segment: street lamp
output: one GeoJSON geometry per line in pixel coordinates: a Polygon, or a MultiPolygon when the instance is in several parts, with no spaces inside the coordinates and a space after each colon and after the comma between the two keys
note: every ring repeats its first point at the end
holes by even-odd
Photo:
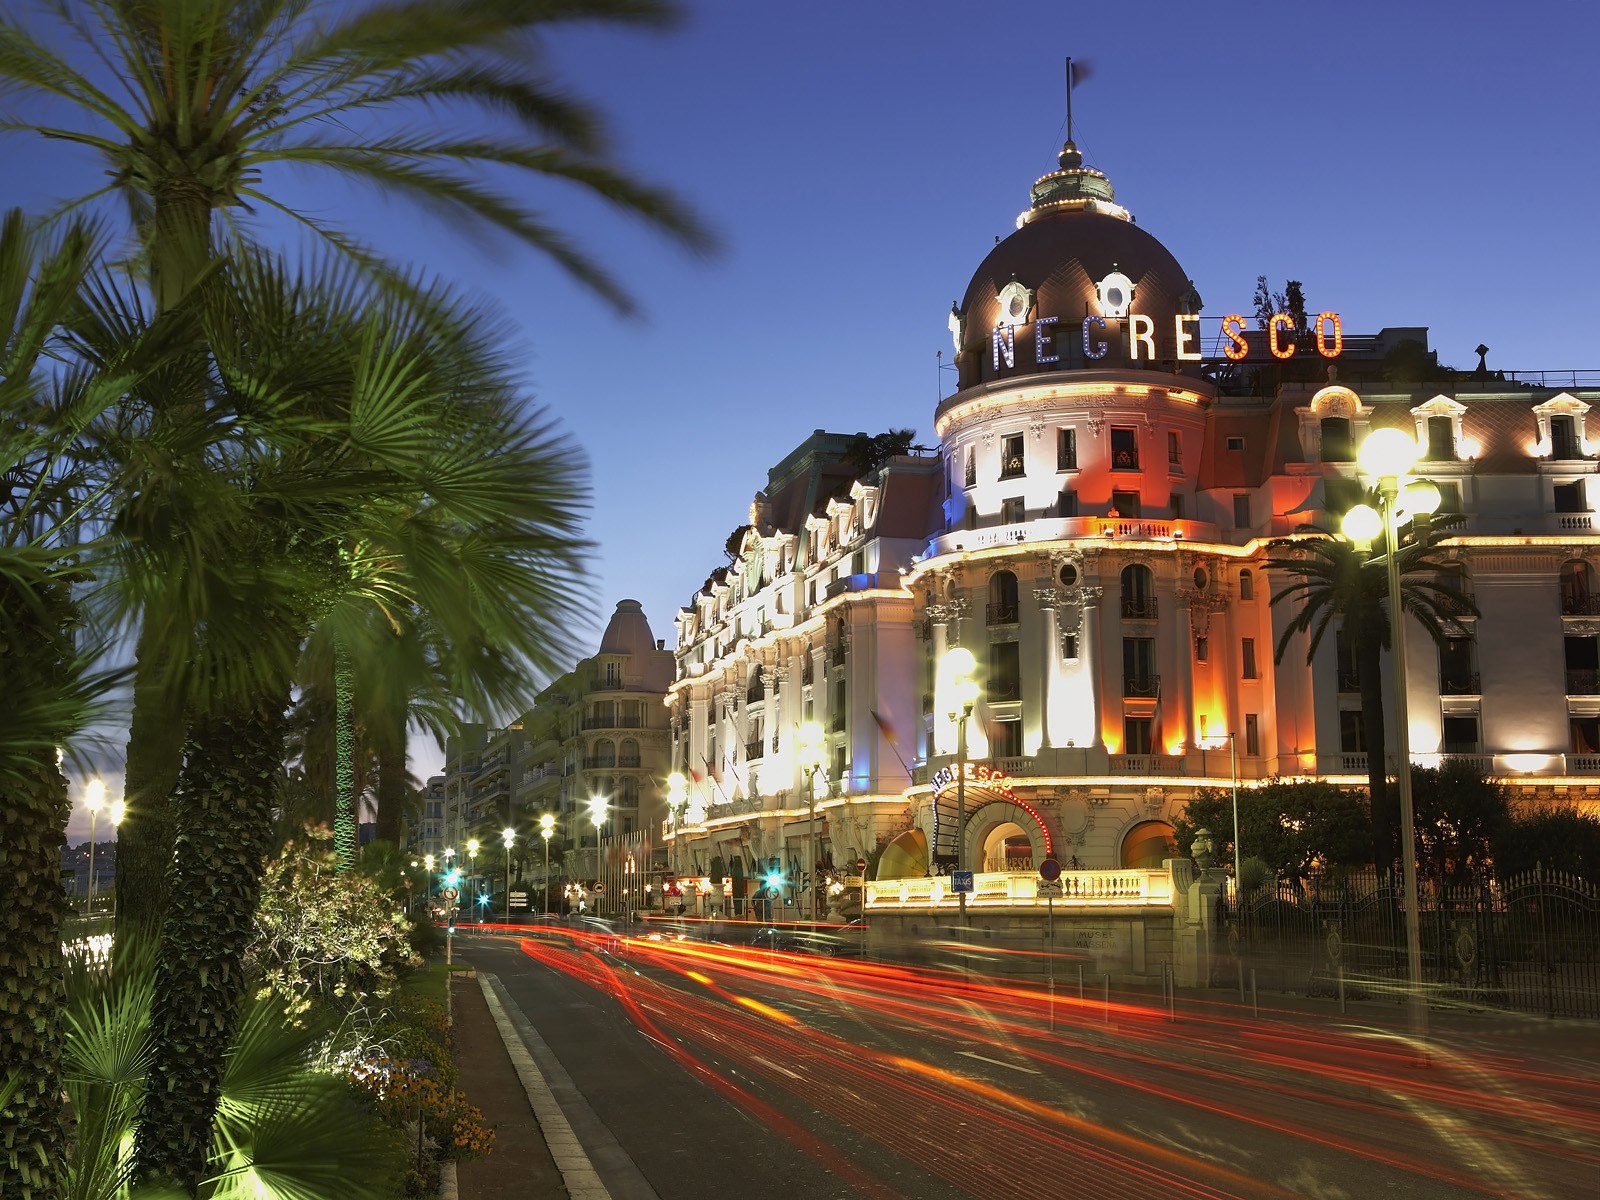
{"type": "MultiPolygon", "coordinates": [[[[476,857],[480,843],[474,838],[467,841],[467,849],[470,862],[468,876],[472,881],[474,891],[476,892],[478,885],[478,878],[476,874],[476,857]]],[[[477,923],[481,925],[483,911],[481,905],[477,909],[477,923]]]]}
{"type": "MultiPolygon", "coordinates": [[[[124,799],[119,798],[110,804],[108,812],[108,818],[114,830],[118,828],[126,815],[126,804],[124,799]]],[[[114,881],[112,918],[115,923],[117,905],[117,895],[114,881]]]]}
{"type": "Polygon", "coordinates": [[[91,849],[88,878],[87,903],[87,915],[92,916],[95,882],[96,819],[98,812],[104,804],[106,791],[105,784],[97,778],[89,781],[85,788],[84,803],[91,816],[91,849]]]}
{"type": "Polygon", "coordinates": [[[1404,616],[1398,562],[1399,533],[1402,511],[1409,516],[1430,516],[1440,505],[1439,489],[1427,481],[1414,482],[1401,491],[1401,478],[1415,465],[1419,452],[1415,441],[1399,429],[1389,428],[1372,431],[1357,451],[1360,468],[1377,479],[1381,514],[1374,514],[1370,506],[1357,506],[1345,517],[1344,530],[1350,540],[1370,542],[1381,527],[1386,543],[1386,567],[1395,685],[1395,715],[1398,753],[1397,780],[1400,810],[1402,871],[1406,914],[1410,1023],[1414,1037],[1426,1037],[1429,1015],[1422,989],[1420,939],[1416,869],[1414,808],[1411,782],[1404,616]]]}
{"type": "Polygon", "coordinates": [[[544,910],[548,914],[549,886],[548,872],[549,868],[549,843],[554,831],[555,817],[550,814],[545,814],[540,817],[540,835],[544,843],[544,870],[542,900],[544,910]]]}
{"type": "MultiPolygon", "coordinates": [[[[815,774],[823,766],[825,751],[823,726],[815,721],[808,721],[802,724],[798,732],[798,742],[801,764],[806,780],[810,806],[809,843],[811,904],[813,925],[817,918],[816,892],[817,856],[815,819],[816,815],[815,774]]],[[[824,771],[824,779],[828,784],[831,795],[831,782],[824,771]]]]}
{"type": "MultiPolygon", "coordinates": [[[[683,835],[682,822],[688,803],[687,780],[683,773],[675,771],[668,775],[666,800],[668,808],[668,818],[673,831],[672,856],[672,867],[674,879],[680,874],[679,864],[681,860],[679,845],[683,835]]],[[[663,910],[666,910],[666,897],[664,893],[663,898],[663,910]]]]}
{"type": "MultiPolygon", "coordinates": [[[[589,817],[595,828],[596,846],[595,877],[599,880],[601,865],[601,853],[600,849],[601,831],[607,815],[607,802],[605,797],[600,795],[592,795],[589,801],[589,817]]],[[[596,915],[598,915],[599,905],[597,900],[596,907],[596,915]]]]}
{"type": "MultiPolygon", "coordinates": [[[[967,751],[967,724],[979,694],[979,686],[972,677],[976,670],[976,661],[970,650],[957,646],[946,655],[946,666],[950,673],[951,683],[949,698],[954,707],[948,714],[950,719],[957,722],[957,787],[956,872],[964,871],[964,848],[966,813],[965,798],[965,770],[967,751]]],[[[961,919],[964,926],[966,921],[966,891],[958,891],[961,919]]]]}
{"type": "Polygon", "coordinates": [[[515,837],[515,829],[507,826],[502,832],[502,839],[505,850],[506,866],[506,899],[505,903],[506,923],[510,923],[511,864],[511,851],[515,837]]]}

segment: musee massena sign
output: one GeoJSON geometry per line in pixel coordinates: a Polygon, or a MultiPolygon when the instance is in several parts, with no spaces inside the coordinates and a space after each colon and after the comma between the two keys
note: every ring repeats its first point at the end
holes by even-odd
{"type": "MultiPolygon", "coordinates": [[[[1130,312],[1113,316],[1087,315],[1081,322],[1082,354],[1091,361],[1108,356],[1112,329],[1120,329],[1128,360],[1156,362],[1159,358],[1201,362],[1199,314],[1175,314],[1170,354],[1157,355],[1155,319],[1148,315],[1130,312]]],[[[1287,359],[1295,355],[1299,344],[1294,316],[1282,312],[1271,315],[1266,331],[1269,351],[1275,358],[1287,359]]],[[[1316,351],[1325,358],[1336,358],[1342,351],[1342,326],[1339,313],[1328,311],[1317,314],[1307,330],[1314,334],[1316,351]]],[[[1058,317],[1041,315],[1033,320],[1035,357],[1039,366],[1060,362],[1058,317]]],[[[1223,353],[1231,360],[1238,361],[1247,358],[1250,348],[1244,335],[1247,320],[1240,314],[1229,314],[1222,319],[1223,353]]],[[[1004,322],[995,325],[992,337],[993,369],[1016,366],[1016,324],[1004,322]]]]}

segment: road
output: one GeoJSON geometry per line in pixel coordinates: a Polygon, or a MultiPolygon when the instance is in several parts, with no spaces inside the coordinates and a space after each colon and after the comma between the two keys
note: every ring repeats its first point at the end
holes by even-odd
{"type": "Polygon", "coordinates": [[[956,974],[692,942],[660,942],[565,935],[458,938],[458,956],[495,975],[556,1056],[580,1098],[574,1128],[616,1200],[821,1197],[1036,1199],[1040,1197],[1403,1197],[1516,1196],[1534,1200],[1600,1197],[1600,1035],[1592,1025],[1475,1018],[1441,1022],[1424,1064],[1399,1027],[1398,1010],[1341,1018],[1333,1011],[1277,1012],[1179,996],[1175,1021],[1157,996],[1078,994],[1075,980],[1051,1002],[1039,986],[967,980],[956,974]]]}

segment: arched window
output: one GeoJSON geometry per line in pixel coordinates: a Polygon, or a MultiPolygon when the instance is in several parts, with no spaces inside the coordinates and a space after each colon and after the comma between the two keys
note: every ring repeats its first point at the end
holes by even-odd
{"type": "Polygon", "coordinates": [[[1561,613],[1571,615],[1589,615],[1596,607],[1592,602],[1591,574],[1590,567],[1586,562],[1575,560],[1563,564],[1560,577],[1561,613]]]}
{"type": "Polygon", "coordinates": [[[761,666],[758,664],[753,667],[747,692],[747,702],[757,702],[763,700],[765,696],[764,678],[761,666]]]}
{"type": "Polygon", "coordinates": [[[1239,571],[1239,599],[1244,600],[1254,600],[1253,574],[1249,569],[1239,571]]]}
{"type": "Polygon", "coordinates": [[[1321,461],[1326,462],[1348,462],[1354,460],[1350,420],[1344,417],[1325,417],[1320,420],[1321,440],[1321,461]]]}
{"type": "Polygon", "coordinates": [[[597,743],[595,750],[595,767],[616,767],[616,745],[611,739],[603,739],[597,743]]]}
{"type": "Polygon", "coordinates": [[[1121,850],[1121,866],[1125,869],[1160,869],[1164,860],[1176,857],[1175,831],[1171,825],[1161,821],[1149,821],[1134,825],[1123,838],[1121,850]]]}
{"type": "Polygon", "coordinates": [[[987,622],[990,625],[1018,623],[1018,580],[1011,571],[1001,570],[989,578],[988,591],[987,622]]]}
{"type": "Polygon", "coordinates": [[[637,807],[639,798],[638,781],[636,777],[629,776],[622,778],[619,782],[619,790],[617,796],[618,806],[626,808],[637,807]]]}
{"type": "Polygon", "coordinates": [[[1131,564],[1123,569],[1121,576],[1121,608],[1123,618],[1154,619],[1157,615],[1153,573],[1150,568],[1141,564],[1131,564]]]}
{"type": "Polygon", "coordinates": [[[618,763],[619,767],[639,767],[640,761],[639,743],[632,739],[626,739],[621,743],[618,763]]]}

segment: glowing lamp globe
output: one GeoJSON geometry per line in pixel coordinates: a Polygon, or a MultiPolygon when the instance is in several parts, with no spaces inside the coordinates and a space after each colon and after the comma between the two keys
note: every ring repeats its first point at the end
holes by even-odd
{"type": "Polygon", "coordinates": [[[515,836],[515,832],[513,828],[508,827],[502,831],[502,840],[505,847],[509,849],[513,844],[515,836]]]}
{"type": "Polygon", "coordinates": [[[1414,515],[1431,515],[1437,512],[1442,501],[1441,493],[1436,485],[1430,481],[1420,480],[1407,486],[1402,493],[1401,502],[1406,511],[1414,515]]]}
{"type": "Polygon", "coordinates": [[[784,881],[784,876],[780,873],[771,873],[766,878],[766,886],[773,889],[781,887],[784,881]]]}
{"type": "Polygon", "coordinates": [[[106,790],[105,784],[100,779],[92,779],[85,786],[84,800],[85,806],[90,812],[98,812],[105,802],[106,790]]]}
{"type": "Polygon", "coordinates": [[[1382,528],[1382,520],[1378,512],[1370,506],[1364,504],[1352,507],[1343,518],[1343,531],[1350,540],[1356,542],[1370,542],[1378,535],[1382,528]]]}
{"type": "Polygon", "coordinates": [[[119,826],[126,814],[126,805],[124,799],[119,799],[111,803],[109,810],[109,820],[114,827],[119,826]]]}
{"type": "Polygon", "coordinates": [[[550,814],[543,814],[540,819],[540,823],[541,829],[547,832],[553,830],[555,822],[555,817],[550,814]]]}
{"type": "Polygon", "coordinates": [[[1417,443],[1403,431],[1393,428],[1384,428],[1371,432],[1363,442],[1358,453],[1358,461],[1363,470],[1369,474],[1381,477],[1396,477],[1406,474],[1416,462],[1418,455],[1417,443]]]}
{"type": "Polygon", "coordinates": [[[971,651],[963,647],[958,646],[950,650],[946,656],[946,665],[952,676],[958,680],[968,677],[976,670],[976,661],[971,651]]]}
{"type": "Polygon", "coordinates": [[[973,679],[965,678],[957,682],[954,689],[954,693],[957,700],[964,708],[975,704],[980,692],[979,686],[973,679]]]}

